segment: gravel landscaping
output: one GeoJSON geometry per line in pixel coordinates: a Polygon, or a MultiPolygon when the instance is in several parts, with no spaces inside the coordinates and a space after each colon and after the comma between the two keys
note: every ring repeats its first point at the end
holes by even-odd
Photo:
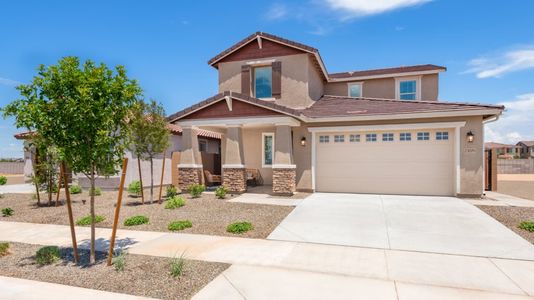
{"type": "MultiPolygon", "coordinates": [[[[192,222],[192,227],[178,232],[256,238],[266,238],[283,219],[295,208],[290,206],[266,205],[228,202],[224,200],[216,199],[212,193],[205,193],[199,198],[191,199],[189,195],[182,195],[186,201],[185,206],[174,209],[165,209],[165,202],[161,205],[156,203],[141,205],[141,199],[129,196],[125,191],[121,209],[120,228],[126,229],[150,231],[162,231],[169,232],[168,227],[170,222],[188,220],[192,222]],[[230,223],[248,221],[253,224],[254,229],[241,234],[233,234],[225,231],[230,223]],[[149,223],[141,225],[127,227],[123,225],[124,219],[139,215],[149,217],[149,223]]],[[[0,201],[0,209],[10,207],[15,211],[11,217],[0,218],[1,221],[11,221],[68,225],[67,210],[65,206],[58,207],[45,205],[38,207],[31,194],[6,194],[0,201]]],[[[118,191],[104,191],[101,196],[95,197],[96,214],[106,218],[96,225],[99,227],[111,227],[113,218],[114,208],[118,191]]],[[[86,190],[81,194],[72,195],[74,217],[75,221],[89,214],[89,196],[86,190]],[[86,200],[85,205],[81,200],[86,200]]],[[[45,194],[40,201],[47,202],[45,194]]],[[[59,200],[64,199],[63,192],[59,200]]],[[[149,195],[147,190],[144,195],[149,195]]]]}
{"type": "Polygon", "coordinates": [[[226,264],[186,260],[182,274],[177,277],[171,276],[170,271],[171,259],[138,255],[126,255],[124,271],[117,271],[113,267],[106,267],[105,253],[97,253],[97,264],[90,266],[86,266],[88,259],[88,251],[80,250],[82,261],[80,265],[73,264],[70,249],[62,249],[62,259],[50,265],[39,266],[34,259],[35,253],[41,246],[17,243],[10,243],[10,254],[0,257],[0,275],[61,284],[148,297],[164,299],[189,299],[204,286],[230,266],[226,264]]]}
{"type": "Polygon", "coordinates": [[[526,207],[518,207],[496,206],[476,206],[480,209],[500,222],[507,227],[521,236],[525,239],[534,244],[534,232],[530,232],[526,230],[517,227],[522,221],[534,221],[534,208],[526,207]]]}

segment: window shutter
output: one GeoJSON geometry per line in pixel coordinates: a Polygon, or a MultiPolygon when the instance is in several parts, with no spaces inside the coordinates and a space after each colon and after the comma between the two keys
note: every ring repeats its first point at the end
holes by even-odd
{"type": "Polygon", "coordinates": [[[241,70],[241,93],[246,95],[249,96],[250,96],[250,88],[251,82],[250,78],[251,78],[250,74],[251,68],[249,65],[242,65],[241,70]]]}
{"type": "Polygon", "coordinates": [[[276,61],[272,63],[272,96],[277,99],[281,97],[281,63],[280,61],[276,61]]]}

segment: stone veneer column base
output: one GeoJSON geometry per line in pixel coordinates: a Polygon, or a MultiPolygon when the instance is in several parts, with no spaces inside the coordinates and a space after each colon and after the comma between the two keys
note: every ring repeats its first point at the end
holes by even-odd
{"type": "Polygon", "coordinates": [[[178,187],[183,191],[187,191],[189,186],[193,184],[200,184],[201,182],[202,170],[204,169],[200,168],[189,168],[178,167],[178,187]]]}
{"type": "Polygon", "coordinates": [[[241,193],[246,192],[247,188],[246,176],[246,172],[245,168],[223,168],[223,185],[227,188],[229,192],[234,193],[241,193]]]}
{"type": "Polygon", "coordinates": [[[296,168],[273,168],[273,193],[277,194],[286,195],[291,195],[295,192],[296,188],[296,168]]]}

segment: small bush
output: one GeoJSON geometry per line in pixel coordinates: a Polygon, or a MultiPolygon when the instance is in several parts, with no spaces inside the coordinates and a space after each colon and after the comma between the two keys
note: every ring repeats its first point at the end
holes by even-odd
{"type": "Polygon", "coordinates": [[[2,193],[0,193],[0,199],[5,197],[6,196],[2,193]]]}
{"type": "Polygon", "coordinates": [[[73,185],[69,188],[70,193],[73,194],[78,194],[82,193],[82,189],[80,185],[75,184],[73,185]]]}
{"type": "Polygon", "coordinates": [[[127,189],[129,193],[134,194],[138,196],[142,195],[141,194],[141,185],[140,181],[136,180],[137,181],[134,181],[129,184],[127,189]]]}
{"type": "Polygon", "coordinates": [[[0,185],[5,185],[7,182],[7,177],[5,176],[0,176],[0,185]]]}
{"type": "Polygon", "coordinates": [[[221,186],[215,190],[215,194],[218,199],[223,199],[225,198],[228,191],[227,187],[221,186]]]}
{"type": "Polygon", "coordinates": [[[181,253],[183,254],[179,257],[174,257],[171,262],[170,268],[170,272],[173,277],[177,277],[181,275],[182,274],[185,262],[184,253],[181,253]]]}
{"type": "Polygon", "coordinates": [[[4,208],[1,210],[3,218],[4,217],[9,217],[13,215],[14,211],[13,209],[8,207],[9,208],[4,208]]]}
{"type": "Polygon", "coordinates": [[[534,221],[523,221],[525,222],[521,222],[518,227],[522,229],[526,230],[530,232],[534,232],[534,221]]]}
{"type": "Polygon", "coordinates": [[[178,193],[177,188],[173,185],[168,185],[166,188],[166,197],[173,197],[177,195],[178,193]]]}
{"type": "Polygon", "coordinates": [[[135,226],[149,223],[149,218],[145,216],[139,215],[137,216],[135,216],[128,218],[124,221],[124,225],[127,226],[135,226]]]}
{"type": "Polygon", "coordinates": [[[5,242],[1,242],[3,243],[0,243],[0,257],[1,257],[5,256],[9,254],[9,247],[10,247],[9,243],[5,242]]]}
{"type": "MultiPolygon", "coordinates": [[[[88,215],[81,218],[76,221],[76,225],[82,226],[86,226],[91,225],[91,215],[88,215]]],[[[99,223],[105,220],[105,217],[100,215],[95,215],[95,224],[98,223],[99,223]]]]}
{"type": "Polygon", "coordinates": [[[114,252],[114,256],[112,259],[112,264],[114,267],[116,271],[123,271],[126,263],[126,258],[127,252],[121,250],[114,252]]]}
{"type": "Polygon", "coordinates": [[[191,228],[192,226],[192,222],[188,220],[184,220],[180,221],[176,221],[172,222],[168,225],[168,230],[173,231],[179,231],[187,228],[191,228]]]}
{"type": "Polygon", "coordinates": [[[192,198],[199,198],[201,195],[205,190],[205,186],[201,184],[193,184],[188,187],[188,190],[192,198]]]}
{"type": "Polygon", "coordinates": [[[253,229],[253,225],[249,222],[234,222],[236,223],[229,224],[227,227],[227,232],[238,234],[244,233],[248,231],[253,229]]]}
{"type": "Polygon", "coordinates": [[[165,205],[165,209],[175,209],[181,207],[185,205],[185,200],[183,197],[177,196],[173,196],[166,201],[165,205]]]}
{"type": "Polygon", "coordinates": [[[91,190],[90,188],[89,195],[91,195],[91,197],[94,193],[94,196],[100,196],[102,193],[102,191],[100,187],[95,187],[93,192],[92,188],[91,190]]]}
{"type": "Polygon", "coordinates": [[[41,248],[36,252],[35,261],[40,265],[44,265],[51,264],[59,260],[60,258],[60,251],[58,247],[56,246],[46,246],[41,248]]]}

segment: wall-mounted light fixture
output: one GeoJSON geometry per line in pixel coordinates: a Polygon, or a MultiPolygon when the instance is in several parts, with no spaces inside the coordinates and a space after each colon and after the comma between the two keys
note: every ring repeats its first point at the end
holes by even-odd
{"type": "Polygon", "coordinates": [[[305,146],[306,144],[306,137],[302,137],[300,141],[301,146],[305,146]]]}
{"type": "Polygon", "coordinates": [[[470,144],[471,143],[474,141],[474,133],[471,131],[470,131],[466,133],[467,140],[470,144]]]}

